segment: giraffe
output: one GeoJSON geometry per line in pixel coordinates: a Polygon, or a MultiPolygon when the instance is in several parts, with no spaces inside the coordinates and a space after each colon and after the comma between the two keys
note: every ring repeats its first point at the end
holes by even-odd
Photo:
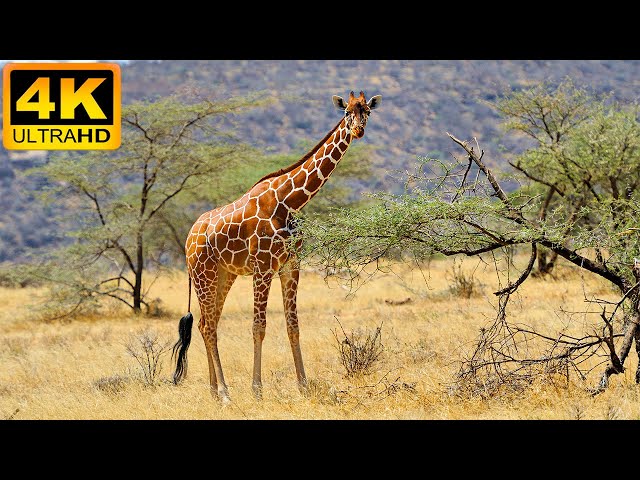
{"type": "Polygon", "coordinates": [[[305,391],[307,383],[300,346],[296,298],[299,279],[299,262],[295,254],[285,244],[295,230],[293,214],[300,211],[320,190],[345,154],[353,138],[362,139],[370,112],[379,106],[382,96],[376,95],[367,102],[363,91],[357,98],[351,90],[348,102],[336,94],[331,98],[335,107],[344,111],[344,116],[318,144],[294,164],[267,175],[256,182],[247,192],[234,202],[203,213],[194,223],[186,239],[185,251],[189,282],[189,311],[179,322],[179,339],[173,347],[173,355],[177,357],[173,380],[176,385],[187,375],[187,350],[190,344],[193,319],[190,307],[192,282],[202,311],[198,327],[204,341],[208,358],[210,387],[213,396],[226,404],[230,399],[218,351],[217,328],[226,297],[238,275],[252,275],[254,300],[253,327],[254,355],[252,389],[256,398],[262,398],[261,362],[262,356],[262,345],[266,330],[266,307],[272,279],[278,274],[281,286],[288,337],[290,342],[299,389],[305,391]]]}

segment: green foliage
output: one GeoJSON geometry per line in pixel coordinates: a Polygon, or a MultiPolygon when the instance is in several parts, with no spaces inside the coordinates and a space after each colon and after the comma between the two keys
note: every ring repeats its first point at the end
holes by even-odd
{"type": "MultiPolygon", "coordinates": [[[[406,256],[412,260],[423,261],[438,253],[449,255],[479,251],[494,245],[507,225],[505,205],[490,197],[471,193],[457,196],[453,202],[451,192],[457,188],[454,180],[463,174],[465,166],[459,163],[446,164],[432,159],[421,158],[419,171],[426,175],[412,177],[413,189],[401,195],[378,193],[369,195],[373,204],[357,209],[349,208],[333,209],[325,219],[301,219],[301,235],[306,239],[300,257],[311,264],[335,271],[348,273],[349,280],[354,280],[371,263],[381,268],[386,258],[406,256]],[[438,175],[431,175],[437,170],[438,175]]],[[[536,233],[533,229],[520,229],[514,238],[504,239],[504,244],[529,241],[536,233]]],[[[523,211],[532,208],[523,198],[523,211]]],[[[481,191],[481,186],[477,183],[476,188],[481,191]]]]}
{"type": "Polygon", "coordinates": [[[496,109],[504,119],[502,125],[505,130],[513,130],[521,132],[536,140],[538,146],[552,146],[562,141],[565,136],[590,117],[592,113],[600,108],[595,94],[583,87],[576,87],[571,79],[567,77],[557,85],[547,81],[542,82],[532,88],[506,93],[496,101],[487,103],[496,109]]]}
{"type": "Polygon", "coordinates": [[[537,118],[537,132],[544,132],[537,147],[528,150],[516,158],[514,166],[527,177],[527,185],[522,189],[540,192],[538,215],[544,221],[539,223],[545,230],[554,229],[562,234],[555,240],[576,250],[594,249],[602,264],[613,271],[620,272],[633,263],[633,257],[638,255],[639,235],[633,235],[640,221],[638,207],[640,180],[640,125],[638,121],[638,106],[634,104],[622,105],[573,87],[571,82],[564,81],[555,92],[541,93],[540,87],[508,97],[497,104],[502,112],[509,115],[508,127],[529,134],[537,118]],[[520,120],[526,115],[527,121],[520,120]]]}

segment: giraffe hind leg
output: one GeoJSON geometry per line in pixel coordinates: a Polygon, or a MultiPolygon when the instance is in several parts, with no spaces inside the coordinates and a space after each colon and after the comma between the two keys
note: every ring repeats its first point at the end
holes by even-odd
{"type": "Polygon", "coordinates": [[[214,263],[212,267],[206,271],[208,275],[198,285],[196,281],[196,289],[201,310],[201,318],[198,326],[204,341],[207,353],[211,392],[213,396],[218,398],[224,403],[230,402],[228,388],[225,381],[219,354],[217,338],[217,328],[226,296],[237,276],[226,271],[214,263]]]}

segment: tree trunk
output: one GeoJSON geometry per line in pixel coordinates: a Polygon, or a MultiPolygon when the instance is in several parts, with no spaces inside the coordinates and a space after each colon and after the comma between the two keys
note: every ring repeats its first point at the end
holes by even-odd
{"type": "MultiPolygon", "coordinates": [[[[624,365],[625,360],[631,348],[634,338],[636,341],[636,350],[640,356],[640,348],[639,344],[640,336],[640,294],[637,290],[630,295],[631,305],[631,311],[625,317],[623,328],[624,335],[622,344],[618,356],[621,365],[624,365]]],[[[609,377],[614,374],[622,373],[623,369],[616,368],[611,361],[606,368],[601,379],[597,392],[604,390],[608,385],[609,377]]],[[[634,259],[634,264],[632,272],[637,282],[640,282],[640,261],[634,259]]],[[[640,361],[635,376],[636,383],[640,383],[640,361]]]]}
{"type": "Polygon", "coordinates": [[[538,254],[538,262],[537,269],[532,275],[536,277],[544,277],[552,272],[556,262],[558,255],[555,251],[548,252],[550,251],[542,246],[538,254]]]}
{"type": "MultiPolygon", "coordinates": [[[[622,344],[619,350],[618,356],[621,365],[623,365],[630,351],[634,338],[638,333],[638,323],[640,323],[640,316],[637,311],[629,314],[625,319],[623,329],[624,335],[622,344]]],[[[614,374],[622,373],[623,370],[618,369],[611,361],[606,368],[600,381],[599,387],[599,391],[606,389],[609,383],[609,377],[614,374]]],[[[638,373],[636,373],[636,381],[638,378],[638,373]]],[[[638,348],[636,344],[636,349],[638,348]]]]}
{"type": "Polygon", "coordinates": [[[142,235],[138,234],[137,238],[136,259],[136,264],[135,279],[133,293],[133,299],[134,311],[137,315],[141,312],[142,300],[142,278],[144,258],[143,257],[143,252],[142,235]]]}
{"type": "MultiPolygon", "coordinates": [[[[558,254],[552,250],[551,254],[551,258],[549,261],[548,258],[549,251],[547,248],[540,246],[537,253],[538,265],[537,270],[532,275],[535,277],[543,277],[551,273],[555,264],[558,254]]],[[[539,213],[539,222],[545,222],[547,211],[556,191],[555,188],[549,188],[546,196],[539,213]]]]}
{"type": "Polygon", "coordinates": [[[635,337],[636,346],[636,350],[639,360],[636,372],[635,378],[635,382],[640,385],[640,328],[636,328],[635,337]]]}

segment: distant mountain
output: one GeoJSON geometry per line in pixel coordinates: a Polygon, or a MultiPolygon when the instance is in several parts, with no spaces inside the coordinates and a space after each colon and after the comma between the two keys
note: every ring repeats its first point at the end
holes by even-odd
{"type": "MultiPolygon", "coordinates": [[[[122,62],[122,87],[123,103],[167,95],[188,84],[206,89],[220,98],[263,90],[277,98],[275,103],[242,116],[238,132],[241,138],[273,152],[286,152],[306,141],[314,143],[325,135],[341,116],[331,103],[331,95],[347,96],[350,91],[364,91],[367,97],[382,94],[382,105],[371,116],[363,142],[376,146],[373,161],[375,175],[365,184],[352,186],[357,190],[397,190],[400,185],[386,173],[392,170],[412,168],[418,156],[450,158],[450,152],[459,153],[446,135],[447,131],[461,138],[477,137],[486,152],[485,158],[490,166],[499,169],[507,155],[522,151],[528,144],[525,138],[503,133],[499,127],[500,119],[485,102],[494,100],[505,91],[529,87],[543,81],[558,82],[569,76],[577,85],[589,87],[598,92],[612,92],[618,100],[636,101],[640,90],[640,61],[634,60],[310,60],[160,60],[122,62]]],[[[46,161],[46,155],[29,157],[0,148],[0,260],[19,258],[27,249],[55,241],[55,227],[40,206],[28,198],[37,187],[33,180],[21,178],[20,172],[34,163],[46,161]]]]}

